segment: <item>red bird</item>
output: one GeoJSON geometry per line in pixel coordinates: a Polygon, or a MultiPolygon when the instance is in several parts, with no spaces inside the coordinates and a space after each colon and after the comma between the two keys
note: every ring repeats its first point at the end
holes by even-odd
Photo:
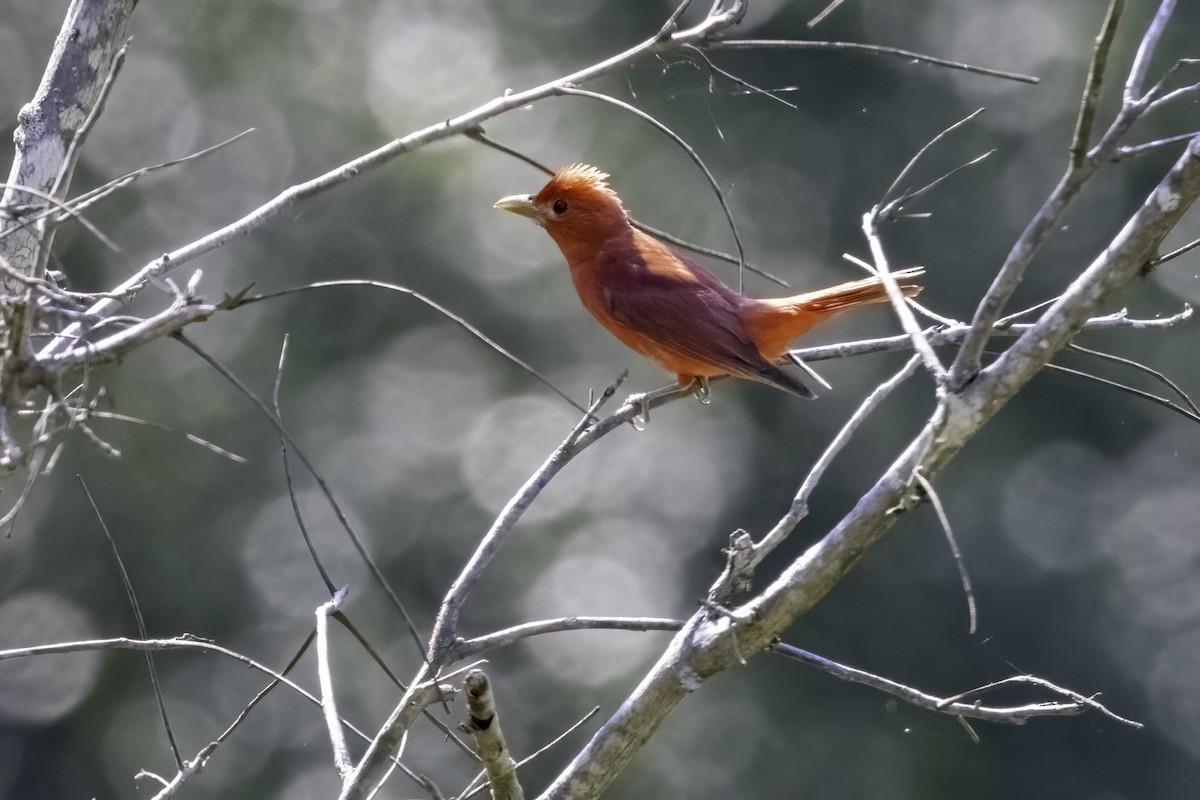
{"type": "MultiPolygon", "coordinates": [[[[717,376],[730,375],[762,382],[806,398],[814,392],[779,366],[788,358],[788,345],[819,323],[855,306],[887,302],[887,293],[877,277],[845,283],[826,289],[777,299],[753,299],[730,288],[700,265],[633,227],[619,197],[607,184],[608,175],[588,165],[576,164],[560,169],[536,195],[513,195],[497,201],[494,206],[532,219],[549,233],[565,256],[577,292],[585,308],[623,343],[677,375],[680,387],[717,376]]],[[[924,270],[916,268],[894,273],[906,296],[916,295],[922,288],[913,282],[924,270]]]]}

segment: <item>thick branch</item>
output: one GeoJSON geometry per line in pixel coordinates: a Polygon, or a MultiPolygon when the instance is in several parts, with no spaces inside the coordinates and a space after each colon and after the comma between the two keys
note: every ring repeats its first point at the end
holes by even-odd
{"type": "Polygon", "coordinates": [[[475,739],[478,752],[485,766],[493,800],[524,800],[525,796],[516,774],[516,764],[508,748],[500,723],[489,679],[482,670],[475,669],[469,672],[464,681],[464,689],[469,711],[469,718],[463,727],[472,734],[475,739]]]}
{"type": "MultiPolygon", "coordinates": [[[[1096,145],[1082,158],[1072,155],[1065,173],[1013,246],[974,314],[972,327],[950,370],[949,385],[951,389],[960,389],[974,379],[978,373],[990,331],[1022,279],[1026,269],[1036,253],[1056,228],[1063,214],[1085,184],[1102,165],[1113,160],[1120,151],[1120,142],[1150,105],[1148,99],[1133,97],[1128,86],[1141,84],[1131,75],[1120,111],[1096,145]]],[[[1161,32],[1160,25],[1169,15],[1173,0],[1164,0],[1158,14],[1143,39],[1138,58],[1139,64],[1145,64],[1144,54],[1152,51],[1161,32]]],[[[1081,101],[1080,119],[1093,113],[1089,107],[1101,87],[1088,84],[1081,101]]],[[[1103,30],[1097,41],[1097,53],[1106,46],[1103,30]]],[[[1105,18],[1104,30],[1116,21],[1111,15],[1105,18]]],[[[1075,140],[1082,135],[1077,126],[1075,140]]]]}
{"type": "Polygon", "coordinates": [[[1200,140],[1198,136],[1110,245],[1028,332],[960,394],[946,393],[923,430],[835,528],[799,558],[756,598],[725,616],[703,610],[692,617],[638,687],[545,792],[541,800],[597,797],[641,748],[678,702],[712,675],[737,665],[744,657],[759,652],[838,583],[872,544],[886,534],[900,514],[920,501],[920,494],[911,490],[916,469],[930,477],[947,464],[965,443],[1073,337],[1104,300],[1137,276],[1158,245],[1200,193],[1200,140]]]}
{"type": "MultiPolygon", "coordinates": [[[[150,281],[257,229],[276,217],[289,211],[302,201],[341,184],[396,157],[431,143],[478,130],[482,124],[504,113],[557,94],[563,86],[583,83],[607,74],[644,56],[696,44],[736,23],[742,3],[736,3],[729,11],[710,16],[696,26],[664,36],[655,36],[607,59],[564,76],[520,92],[508,92],[468,112],[416,131],[312,179],[286,189],[274,198],[231,223],[148,263],[111,292],[115,296],[98,300],[89,310],[91,316],[103,316],[113,313],[125,299],[136,293],[150,281]]],[[[40,354],[44,357],[62,348],[61,340],[50,345],[40,354]]],[[[65,333],[65,337],[79,336],[78,326],[70,326],[65,333]]]]}
{"type": "Polygon", "coordinates": [[[393,768],[392,754],[396,752],[408,731],[425,709],[431,704],[453,696],[458,691],[450,685],[439,685],[435,680],[411,686],[404,694],[400,702],[385,724],[381,733],[374,738],[362,760],[344,783],[338,800],[365,800],[371,796],[393,768]]]}
{"type": "MultiPolygon", "coordinates": [[[[29,187],[41,193],[51,193],[58,183],[59,176],[69,169],[68,156],[73,141],[84,125],[98,99],[113,61],[125,38],[125,30],[137,0],[72,0],[35,97],[18,113],[18,126],[14,134],[16,150],[5,193],[0,201],[0,217],[18,220],[29,208],[39,206],[36,196],[15,187],[29,187]]],[[[0,255],[11,265],[31,278],[38,260],[40,231],[32,226],[0,239],[0,255]]],[[[16,294],[16,287],[9,280],[0,278],[5,294],[16,294]]]]}

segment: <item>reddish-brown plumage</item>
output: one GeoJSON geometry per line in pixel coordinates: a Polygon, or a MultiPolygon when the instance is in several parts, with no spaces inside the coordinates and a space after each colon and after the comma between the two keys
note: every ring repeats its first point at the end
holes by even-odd
{"type": "MultiPolygon", "coordinates": [[[[531,218],[547,230],[565,256],[577,292],[585,308],[623,343],[677,375],[680,384],[727,374],[763,382],[802,396],[813,396],[807,386],[778,366],[793,341],[824,320],[855,306],[886,302],[886,292],[877,278],[868,278],[809,293],[775,299],[753,299],[730,288],[698,264],[633,227],[616,193],[606,184],[607,175],[585,165],[574,165],[561,169],[536,195],[505,197],[496,206],[531,218]]],[[[921,290],[914,282],[922,270],[914,269],[895,274],[907,297],[921,290]]]]}

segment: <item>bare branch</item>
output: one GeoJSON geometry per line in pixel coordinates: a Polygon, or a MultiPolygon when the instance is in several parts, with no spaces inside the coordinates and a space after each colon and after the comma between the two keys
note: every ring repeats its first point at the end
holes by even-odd
{"type": "Polygon", "coordinates": [[[812,28],[819,24],[842,4],[845,0],[832,0],[825,8],[814,17],[807,22],[807,27],[812,28]]]}
{"type": "Polygon", "coordinates": [[[1173,259],[1183,255],[1200,245],[1200,238],[1197,238],[1185,245],[1173,251],[1150,260],[1147,267],[1153,268],[1173,259]]]}
{"type": "MultiPolygon", "coordinates": [[[[1145,112],[1147,104],[1132,96],[1131,89],[1136,86],[1140,92],[1141,80],[1131,72],[1122,108],[1106,132],[1083,159],[1072,157],[1064,174],[1036,214],[1014,244],[988,290],[978,305],[972,320],[972,329],[959,351],[951,367],[948,382],[950,389],[955,392],[967,385],[979,372],[981,360],[991,329],[1022,279],[1026,268],[1040,247],[1057,227],[1062,215],[1087,181],[1103,163],[1110,162],[1118,150],[1120,141],[1145,112]]],[[[1142,70],[1162,30],[1155,27],[1164,23],[1174,1],[1165,0],[1138,50],[1142,70]]],[[[1087,105],[1092,94],[1090,89],[1084,93],[1081,103],[1087,105]]],[[[1080,116],[1090,113],[1081,109],[1080,116]]]]}
{"type": "Polygon", "coordinates": [[[287,430],[281,421],[261,399],[233,373],[193,342],[181,334],[176,334],[176,339],[198,356],[227,380],[260,411],[292,449],[318,485],[340,525],[376,582],[384,592],[394,608],[405,622],[408,633],[425,659],[425,649],[415,623],[397,594],[382,572],[336,498],[327,482],[287,430]]]}
{"type": "Polygon", "coordinates": [[[909,61],[921,62],[982,75],[1030,84],[1039,84],[1039,79],[1033,76],[1012,72],[982,67],[892,47],[845,42],[794,40],[744,39],[716,39],[698,45],[709,50],[781,49],[861,52],[900,58],[909,61]]]}
{"type": "Polygon", "coordinates": [[[960,578],[967,601],[969,617],[969,633],[973,635],[977,629],[977,615],[975,598],[967,569],[947,514],[939,496],[931,483],[918,469],[914,473],[914,477],[921,486],[927,497],[934,508],[952,553],[960,578]]]}
{"type": "Polygon", "coordinates": [[[1124,146],[1117,148],[1111,156],[1111,160],[1116,162],[1132,158],[1163,147],[1187,141],[1197,136],[1200,132],[1193,131],[1188,133],[1171,136],[1137,145],[1124,146]]]}
{"type": "Polygon", "coordinates": [[[516,764],[508,749],[497,712],[490,681],[484,671],[476,669],[468,673],[464,681],[464,689],[469,711],[469,719],[462,727],[474,736],[478,752],[484,763],[490,785],[493,800],[524,800],[525,795],[516,775],[516,764]]]}
{"type": "Polygon", "coordinates": [[[1133,105],[1143,101],[1142,92],[1151,61],[1176,5],[1175,0],[1162,0],[1156,13],[1141,41],[1124,88],[1123,98],[1126,105],[1133,105]]]}
{"type": "MultiPolygon", "coordinates": [[[[506,505],[448,591],[440,606],[430,645],[430,663],[438,667],[449,662],[455,651],[457,623],[467,597],[522,515],[560,470],[599,436],[588,436],[606,422],[602,421],[585,430],[599,408],[616,391],[614,387],[596,400],[580,422],[506,505]]],[[[630,419],[638,406],[627,403],[621,410],[630,409],[630,419]]]]}
{"type": "Polygon", "coordinates": [[[340,777],[345,779],[352,767],[335,699],[329,653],[328,628],[329,617],[339,611],[348,591],[348,587],[341,587],[330,600],[317,608],[316,615],[316,634],[318,673],[321,696],[321,704],[328,734],[331,742],[335,767],[340,777]]]}
{"type": "Polygon", "coordinates": [[[943,385],[946,375],[945,368],[930,344],[890,271],[878,230],[878,218],[879,206],[864,214],[862,221],[862,228],[870,246],[875,270],[887,292],[893,308],[904,330],[912,340],[913,347],[939,386],[943,385]]]}
{"type": "Polygon", "coordinates": [[[371,797],[393,768],[392,754],[398,750],[412,725],[429,705],[454,696],[458,690],[450,685],[429,681],[412,685],[405,693],[400,702],[379,733],[371,742],[366,753],[344,782],[339,800],[366,800],[371,797]]]}
{"type": "Polygon", "coordinates": [[[848,444],[854,434],[876,408],[898,387],[915,373],[921,359],[914,355],[895,375],[878,385],[862,402],[816,461],[799,488],[787,512],[759,542],[750,544],[749,549],[732,545],[726,569],[709,593],[709,597],[716,602],[727,602],[739,586],[748,586],[752,572],[778,545],[782,543],[807,515],[809,498],[835,458],[848,444]]]}
{"type": "Polygon", "coordinates": [[[938,697],[874,674],[829,660],[787,644],[776,642],[770,649],[789,658],[818,668],[840,679],[862,684],[884,692],[922,709],[963,717],[1008,724],[1023,724],[1032,718],[1047,716],[1073,716],[1090,709],[1098,711],[1115,720],[1135,728],[1143,728],[1142,724],[1117,715],[1093,699],[1034,676],[1016,676],[946,698],[938,697]],[[1066,698],[1068,702],[1039,702],[1013,706],[985,706],[977,702],[962,702],[969,697],[985,693],[1012,683],[1025,683],[1035,685],[1056,695],[1066,698]]]}
{"type": "MultiPolygon", "coordinates": [[[[54,49],[33,100],[21,110],[15,135],[16,153],[7,182],[12,188],[6,189],[0,201],[0,209],[15,219],[32,201],[26,188],[52,194],[63,172],[70,168],[68,157],[71,145],[81,128],[87,125],[92,110],[102,95],[106,77],[110,74],[136,0],[72,0],[55,43],[54,49]]],[[[40,257],[41,232],[34,228],[22,228],[20,233],[0,240],[0,255],[16,268],[31,277],[40,257]]],[[[11,284],[3,279],[4,294],[14,294],[11,284]]]]}
{"type": "Polygon", "coordinates": [[[1125,358],[1108,353],[1084,347],[1074,342],[1069,345],[1070,350],[1134,368],[1162,383],[1174,392],[1178,397],[1184,401],[1193,413],[1200,419],[1200,409],[1185,391],[1161,372],[1135,360],[1125,358]]]}
{"type": "MultiPolygon", "coordinates": [[[[941,131],[929,141],[910,159],[885,191],[880,199],[879,204],[890,209],[893,205],[888,199],[897,188],[903,180],[930,149],[955,130],[969,122],[982,113],[986,109],[980,108],[941,131]]],[[[911,196],[906,194],[899,200],[895,201],[895,205],[899,205],[904,200],[911,196]]]]}
{"type": "MultiPolygon", "coordinates": [[[[84,365],[92,365],[117,361],[145,345],[162,338],[178,334],[189,325],[206,320],[216,312],[217,307],[180,294],[168,308],[155,315],[125,327],[120,331],[94,343],[83,343],[47,356],[39,356],[33,362],[31,369],[51,374],[60,374],[84,365]]],[[[64,340],[64,334],[59,340],[64,340]]]]}
{"type": "Polygon", "coordinates": [[[653,631],[677,631],[683,626],[683,621],[669,618],[636,617],[571,616],[561,618],[528,622],[472,639],[457,639],[453,647],[452,659],[459,660],[479,655],[486,651],[506,646],[530,637],[551,633],[581,630],[618,630],[644,632],[653,631]]]}
{"type": "Polygon", "coordinates": [[[1103,76],[1109,54],[1124,7],[1124,0],[1110,0],[1109,7],[1100,31],[1096,38],[1084,91],[1080,103],[1070,149],[1072,168],[1080,168],[1087,154],[1092,130],[1103,84],[1103,76]]]}
{"type": "Polygon", "coordinates": [[[76,641],[5,649],[0,650],[0,661],[44,655],[53,655],[104,650],[126,649],[140,651],[153,651],[183,649],[197,649],[215,652],[238,661],[286,685],[319,706],[319,700],[283,675],[246,656],[211,642],[186,635],[173,638],[161,639],[133,639],[125,637],[76,641]]]}
{"type": "Polygon", "coordinates": [[[95,418],[110,420],[143,426],[183,436],[187,440],[208,450],[219,456],[239,464],[244,464],[248,463],[246,458],[223,448],[194,434],[183,431],[168,425],[114,412],[95,409],[89,409],[88,415],[95,418]]]}
{"type": "Polygon", "coordinates": [[[455,313],[436,301],[416,291],[400,285],[379,281],[363,279],[338,279],[340,280],[319,281],[266,294],[249,296],[238,298],[234,307],[278,298],[302,292],[339,286],[346,287],[360,286],[377,288],[400,293],[409,296],[436,311],[460,327],[529,374],[551,390],[578,411],[582,412],[586,410],[541,373],[487,335],[460,315],[455,313]]]}
{"type": "MultiPolygon", "coordinates": [[[[174,269],[260,228],[274,218],[289,211],[301,202],[342,184],[401,155],[414,151],[431,143],[478,130],[488,120],[536,101],[560,94],[563,87],[581,84],[612,72],[644,56],[673,50],[702,41],[737,22],[743,10],[743,3],[737,3],[727,11],[713,14],[692,28],[677,31],[664,38],[655,36],[599,62],[524,91],[508,92],[458,116],[413,132],[307,181],[292,186],[240,218],[194,241],[177,248],[146,264],[112,291],[118,297],[132,296],[149,283],[174,269]]],[[[107,316],[119,307],[118,301],[104,297],[88,309],[92,317],[107,316]]],[[[79,334],[78,328],[70,327],[63,334],[68,339],[79,334]]],[[[54,344],[40,354],[44,357],[56,352],[60,345],[54,344]]]]}
{"type": "MultiPolygon", "coordinates": [[[[1179,405],[1168,399],[1114,380],[1110,380],[1088,372],[1073,369],[1057,364],[1048,364],[1046,369],[1085,379],[1101,385],[1121,391],[1162,406],[1177,413],[1193,422],[1200,423],[1200,415],[1194,411],[1179,405]]],[[[1174,386],[1165,376],[1160,376],[1164,380],[1174,386]]],[[[1185,396],[1185,401],[1191,406],[1191,400],[1185,396]]]]}
{"type": "Polygon", "coordinates": [[[625,102],[607,95],[566,86],[562,86],[556,93],[565,95],[590,98],[614,105],[648,122],[673,140],[703,172],[716,194],[719,203],[726,217],[733,235],[738,256],[739,272],[739,292],[744,287],[744,269],[745,259],[744,246],[731,210],[717,180],[694,148],[675,132],[651,115],[625,102]]]}
{"type": "MultiPolygon", "coordinates": [[[[704,247],[687,241],[667,232],[630,218],[630,223],[636,228],[646,233],[683,249],[720,260],[735,266],[739,264],[738,258],[716,249],[704,247]]],[[[516,158],[547,175],[554,175],[554,170],[533,158],[487,136],[482,129],[466,133],[469,138],[491,148],[516,158]]],[[[744,268],[781,286],[786,288],[790,285],[785,280],[749,263],[743,263],[744,268]]]]}
{"type": "Polygon", "coordinates": [[[1070,690],[1059,687],[1045,679],[1030,675],[1017,675],[976,688],[963,693],[943,700],[943,704],[960,702],[968,697],[978,695],[1011,684],[1028,684],[1045,688],[1053,692],[1063,694],[1071,698],[1075,702],[1094,709],[1117,721],[1135,728],[1144,728],[1143,724],[1117,715],[1102,705],[1095,701],[1094,696],[1085,696],[1070,690]]]}
{"type": "MultiPolygon", "coordinates": [[[[76,476],[110,546],[117,564],[122,583],[134,615],[139,635],[143,640],[148,638],[144,617],[130,578],[116,542],[102,516],[92,494],[81,476],[76,476]]],[[[177,768],[182,769],[184,765],[165,704],[152,652],[148,650],[144,652],[150,679],[157,705],[171,751],[176,763],[177,768]]]]}
{"type": "Polygon", "coordinates": [[[959,393],[944,393],[929,422],[844,518],[755,597],[731,613],[735,621],[704,609],[688,621],[641,683],[542,795],[542,800],[561,800],[595,796],[616,777],[662,722],[666,715],[709,677],[762,650],[791,623],[828,593],[876,541],[886,534],[899,516],[920,501],[921,495],[913,491],[914,471],[918,469],[927,477],[937,474],[996,412],[1074,337],[1102,301],[1137,276],[1143,264],[1200,193],[1200,138],[1162,180],[1109,247],[1019,340],[959,393]]]}

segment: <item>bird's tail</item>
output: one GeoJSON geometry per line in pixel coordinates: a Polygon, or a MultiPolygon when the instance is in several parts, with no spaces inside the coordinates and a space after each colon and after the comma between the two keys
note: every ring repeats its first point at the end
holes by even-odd
{"type": "MultiPolygon", "coordinates": [[[[782,298],[757,300],[746,312],[745,317],[749,331],[761,354],[773,361],[783,356],[791,342],[818,324],[845,310],[862,305],[888,302],[887,291],[878,277],[870,277],[861,280],[844,283],[825,289],[782,298]]],[[[923,289],[916,281],[924,272],[923,267],[915,267],[891,273],[905,297],[916,296],[923,289]]]]}

